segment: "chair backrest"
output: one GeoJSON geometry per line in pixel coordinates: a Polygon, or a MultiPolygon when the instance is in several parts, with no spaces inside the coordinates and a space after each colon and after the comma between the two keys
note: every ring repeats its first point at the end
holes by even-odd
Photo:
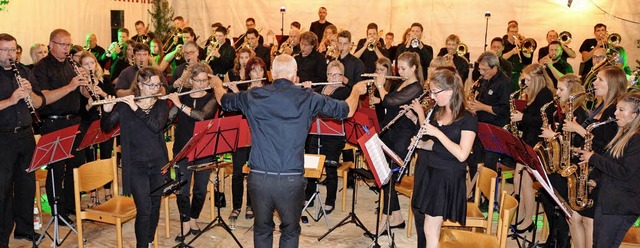
{"type": "Polygon", "coordinates": [[[74,176],[74,189],[76,193],[83,192],[89,192],[99,188],[112,181],[112,192],[118,192],[118,180],[114,180],[116,177],[116,156],[112,156],[111,158],[99,160],[83,164],[80,167],[73,170],[74,176]]]}
{"type": "Polygon", "coordinates": [[[509,227],[515,215],[517,206],[518,206],[518,201],[514,197],[509,195],[506,191],[503,191],[501,195],[500,202],[502,202],[499,215],[497,231],[496,235],[498,239],[500,246],[498,247],[502,248],[506,247],[507,235],[509,231],[509,227]]]}
{"type": "Polygon", "coordinates": [[[173,151],[174,142],[172,141],[168,141],[170,142],[166,142],[166,145],[168,153],[169,160],[172,160],[174,156],[173,151]]]}
{"type": "Polygon", "coordinates": [[[481,193],[488,201],[487,222],[485,227],[486,229],[486,233],[490,234],[492,230],[492,223],[494,211],[495,196],[496,184],[497,173],[491,169],[483,166],[483,164],[478,164],[478,172],[479,174],[478,179],[476,182],[476,190],[474,198],[474,202],[476,206],[480,206],[480,202],[481,198],[480,195],[481,193]]]}

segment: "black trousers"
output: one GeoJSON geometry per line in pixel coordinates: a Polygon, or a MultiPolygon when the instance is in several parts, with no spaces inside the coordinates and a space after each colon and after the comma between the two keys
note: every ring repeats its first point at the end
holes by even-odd
{"type": "Polygon", "coordinates": [[[15,230],[14,234],[25,235],[31,235],[33,232],[33,213],[35,189],[35,173],[26,173],[26,169],[29,167],[35,146],[35,141],[32,129],[27,129],[17,133],[0,133],[0,241],[0,246],[8,246],[10,235],[15,225],[15,230]]]}
{"type": "Polygon", "coordinates": [[[192,162],[190,163],[181,163],[179,169],[182,174],[181,179],[187,182],[180,190],[180,194],[177,195],[177,203],[180,215],[181,222],[187,222],[191,219],[198,219],[203,208],[206,198],[208,181],[212,170],[205,170],[197,172],[192,170],[187,169],[188,166],[194,164],[198,164],[198,162],[192,162]],[[191,180],[192,176],[194,181],[193,186],[193,192],[191,195],[191,202],[189,201],[191,180]]]}
{"type": "MultiPolygon", "coordinates": [[[[318,135],[309,135],[306,142],[306,152],[310,154],[322,154],[326,156],[324,166],[327,177],[325,179],[327,194],[325,201],[325,205],[334,206],[336,197],[338,179],[337,170],[339,158],[343,151],[346,141],[344,136],[318,135]]],[[[309,200],[315,191],[317,186],[317,179],[313,178],[309,178],[307,184],[305,196],[305,199],[309,200]]]]}
{"type": "Polygon", "coordinates": [[[298,175],[271,175],[252,171],[248,177],[248,191],[254,202],[253,208],[255,213],[254,230],[254,247],[259,248],[271,248],[273,245],[273,229],[275,225],[273,221],[273,213],[275,209],[278,213],[281,220],[280,228],[282,232],[279,243],[279,248],[291,248],[298,247],[299,243],[299,236],[301,231],[300,222],[304,199],[304,189],[306,185],[306,180],[302,174],[298,175]]]}
{"type": "Polygon", "coordinates": [[[595,208],[593,242],[593,247],[619,247],[621,244],[625,235],[639,217],[638,215],[615,215],[603,214],[602,204],[597,204],[595,208]]]}
{"type": "Polygon", "coordinates": [[[135,222],[135,231],[137,247],[148,247],[149,243],[153,242],[158,223],[161,199],[161,189],[152,195],[151,194],[152,191],[162,186],[164,177],[160,172],[162,166],[152,162],[132,162],[130,171],[132,180],[131,189],[137,211],[135,222]]]}
{"type": "MultiPolygon", "coordinates": [[[[242,148],[238,148],[236,152],[232,153],[233,172],[232,177],[232,201],[233,209],[239,209],[242,207],[242,203],[244,192],[244,179],[245,175],[242,171],[242,167],[246,164],[249,158],[251,147],[244,147],[242,148]]],[[[251,207],[251,198],[247,193],[247,207],[251,207]]]]}
{"type": "MultiPolygon", "coordinates": [[[[57,208],[59,214],[65,216],[71,213],[75,213],[73,177],[73,169],[77,168],[85,162],[85,155],[84,151],[76,151],[76,150],[82,139],[83,134],[79,133],[75,138],[71,153],[73,157],[51,164],[47,166],[48,172],[46,180],[46,189],[48,200],[51,203],[55,201],[57,196],[57,208]],[[55,187],[55,198],[53,192],[55,187]],[[51,183],[55,180],[55,185],[51,183]]],[[[44,135],[80,123],[79,117],[71,120],[59,119],[55,120],[49,119],[45,119],[41,128],[41,133],[44,135]]]]}
{"type": "MultiPolygon", "coordinates": [[[[571,247],[568,222],[565,220],[564,215],[557,207],[555,201],[550,197],[546,191],[542,190],[539,194],[540,199],[549,222],[549,236],[546,241],[547,247],[564,247],[568,248],[571,247]],[[556,242],[558,246],[555,246],[556,242]]],[[[561,195],[564,199],[568,199],[567,195],[568,189],[566,178],[556,173],[553,173],[548,176],[552,185],[561,195]]]]}

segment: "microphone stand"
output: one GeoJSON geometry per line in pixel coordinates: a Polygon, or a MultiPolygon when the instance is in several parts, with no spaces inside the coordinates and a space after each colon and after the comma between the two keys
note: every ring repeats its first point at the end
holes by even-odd
{"type": "Polygon", "coordinates": [[[280,10],[282,18],[281,16],[281,37],[284,37],[284,16],[286,12],[286,10],[285,6],[281,6],[280,10]]]}
{"type": "Polygon", "coordinates": [[[488,11],[486,12],[485,13],[486,22],[485,29],[484,46],[484,50],[482,51],[486,51],[487,45],[488,26],[488,22],[490,17],[491,17],[491,13],[488,11]]]}

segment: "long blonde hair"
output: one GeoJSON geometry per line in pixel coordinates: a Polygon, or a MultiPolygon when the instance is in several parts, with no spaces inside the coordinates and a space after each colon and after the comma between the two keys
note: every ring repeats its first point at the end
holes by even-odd
{"type": "Polygon", "coordinates": [[[619,127],[617,132],[615,136],[607,146],[608,151],[614,158],[618,158],[624,155],[624,150],[630,139],[640,131],[640,93],[628,93],[622,97],[618,102],[623,102],[628,104],[636,115],[632,120],[623,127],[619,127]]]}
{"type": "MultiPolygon", "coordinates": [[[[569,96],[586,91],[582,85],[582,81],[577,75],[573,74],[566,74],[558,79],[558,84],[563,83],[567,84],[567,91],[569,92],[569,96]]],[[[587,96],[583,95],[575,99],[572,107],[574,110],[579,108],[584,105],[585,99],[587,96]]],[[[568,105],[569,103],[567,99],[567,102],[562,102],[562,110],[564,111],[568,110],[568,105]]]]}
{"type": "Polygon", "coordinates": [[[545,87],[549,89],[553,93],[555,92],[555,88],[552,81],[547,74],[543,66],[539,64],[531,64],[523,69],[522,73],[531,77],[531,82],[525,91],[528,97],[528,103],[532,103],[535,99],[538,93],[545,87]]]}
{"type": "Polygon", "coordinates": [[[624,71],[621,68],[613,66],[607,66],[602,69],[598,74],[602,71],[604,79],[608,86],[608,90],[607,94],[603,98],[603,109],[605,109],[611,105],[616,103],[625,93],[627,84],[626,75],[624,71]]]}

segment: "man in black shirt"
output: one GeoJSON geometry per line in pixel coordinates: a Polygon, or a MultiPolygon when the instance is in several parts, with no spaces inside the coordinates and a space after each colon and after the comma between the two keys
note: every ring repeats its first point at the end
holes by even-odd
{"type": "Polygon", "coordinates": [[[324,33],[325,28],[330,25],[333,24],[326,20],[327,13],[327,9],[324,7],[320,7],[318,11],[319,20],[311,23],[309,31],[313,32],[317,37],[319,41],[322,41],[324,33]]]}
{"type": "Polygon", "coordinates": [[[594,34],[595,38],[585,39],[581,46],[579,50],[582,56],[582,64],[580,68],[580,74],[584,80],[594,64],[592,58],[594,52],[597,48],[604,47],[604,43],[607,39],[606,35],[607,31],[607,25],[599,23],[594,26],[594,34]]]}
{"type": "Polygon", "coordinates": [[[207,52],[211,52],[211,58],[209,64],[214,74],[219,77],[223,77],[233,66],[233,62],[235,58],[235,51],[226,37],[228,31],[226,27],[219,26],[215,32],[215,37],[218,43],[217,48],[210,46],[206,47],[213,50],[207,52]]]}
{"type": "MultiPolygon", "coordinates": [[[[510,62],[503,58],[502,59],[502,54],[504,47],[502,38],[496,37],[492,39],[490,45],[490,49],[497,55],[499,60],[500,69],[508,78],[512,73],[513,68],[510,62]]],[[[474,69],[472,72],[472,79],[474,82],[479,79],[481,75],[478,69],[478,64],[476,61],[474,64],[474,69]]]]}
{"type": "Polygon", "coordinates": [[[455,35],[456,34],[451,34],[446,38],[445,42],[446,46],[441,48],[437,56],[441,57],[445,56],[446,60],[452,60],[463,82],[466,82],[469,74],[469,59],[470,55],[467,51],[462,57],[458,55],[458,49],[461,43],[459,36],[455,35]]]}
{"type": "Polygon", "coordinates": [[[142,42],[143,43],[149,44],[150,41],[155,38],[155,37],[154,33],[149,31],[148,27],[146,27],[144,22],[140,20],[137,20],[135,24],[136,33],[131,39],[138,43],[142,42]]]}
{"type": "Polygon", "coordinates": [[[97,44],[97,38],[95,34],[91,33],[88,33],[86,37],[86,45],[87,51],[93,53],[96,58],[97,58],[99,63],[102,68],[105,68],[106,63],[108,62],[110,58],[106,56],[106,52],[104,48],[103,48],[97,44]]]}
{"type": "Polygon", "coordinates": [[[389,32],[385,35],[385,39],[384,42],[385,48],[388,52],[388,58],[391,60],[395,58],[396,58],[396,56],[397,46],[393,45],[394,39],[394,33],[390,32],[389,32]]]}
{"type": "Polygon", "coordinates": [[[125,51],[123,51],[122,47],[122,43],[123,43],[128,40],[129,40],[129,30],[125,28],[119,28],[117,34],[118,32],[118,38],[117,42],[113,42],[106,51],[106,57],[110,58],[113,62],[114,61],[123,56],[124,56],[125,51]]]}
{"type": "Polygon", "coordinates": [[[383,40],[379,37],[378,32],[378,26],[374,23],[370,23],[367,27],[367,37],[359,40],[357,44],[356,51],[354,54],[354,56],[360,59],[364,63],[365,69],[365,73],[375,73],[375,62],[380,58],[385,57],[389,58],[389,53],[383,45],[383,40]],[[370,44],[375,42],[373,49],[369,51],[370,44]]]}
{"type": "MultiPolygon", "coordinates": [[[[117,83],[114,89],[116,92],[116,96],[121,97],[127,96],[132,94],[131,89],[130,91],[131,83],[134,81],[137,71],[141,68],[149,66],[150,50],[149,45],[142,43],[136,43],[133,49],[134,53],[134,64],[130,66],[123,70],[117,80],[117,83]]],[[[166,90],[167,85],[165,77],[159,77],[162,83],[166,90]]],[[[168,59],[172,59],[172,56],[167,55],[168,59]]],[[[172,53],[176,51],[174,50],[172,53]]]]}
{"type": "Polygon", "coordinates": [[[15,65],[22,79],[19,83],[11,67],[11,61],[16,61],[17,42],[14,37],[3,32],[0,36],[0,148],[0,171],[0,218],[0,247],[8,247],[10,235],[15,226],[14,239],[26,239],[32,241],[39,238],[39,234],[34,235],[33,214],[35,187],[35,173],[27,173],[35,147],[30,111],[26,102],[26,97],[30,97],[33,107],[38,108],[45,104],[43,97],[37,88],[32,89],[31,83],[36,81],[30,70],[19,64],[15,65]]]}
{"type": "MultiPolygon", "coordinates": [[[[177,66],[175,70],[171,79],[171,83],[172,89],[168,92],[175,92],[184,85],[183,79],[181,78],[184,72],[188,66],[199,62],[199,54],[198,47],[196,43],[191,41],[187,41],[182,47],[182,51],[184,56],[185,63],[177,66]]],[[[183,88],[182,91],[186,91],[183,88]]]]}
{"type": "MultiPolygon", "coordinates": [[[[576,58],[576,54],[575,51],[563,43],[561,42],[562,53],[561,56],[565,61],[569,58],[576,58]]],[[[546,39],[550,45],[552,41],[559,41],[558,38],[558,33],[554,30],[549,30],[546,36],[546,39]]],[[[538,61],[539,61],[543,58],[549,54],[549,46],[545,46],[545,47],[540,48],[538,52],[538,61]]]]}
{"type": "MultiPolygon", "coordinates": [[[[67,57],[72,42],[70,33],[62,29],[55,29],[50,35],[49,47],[50,51],[49,55],[36,64],[33,70],[38,86],[46,100],[46,106],[42,107],[40,114],[43,121],[40,130],[43,135],[80,123],[79,113],[81,108],[81,97],[91,97],[84,87],[78,87],[87,84],[85,75],[77,75],[67,57]]],[[[77,134],[71,153],[74,157],[58,162],[49,165],[46,184],[47,197],[51,203],[55,198],[53,194],[53,187],[55,187],[56,197],[58,197],[58,212],[61,217],[69,222],[67,214],[75,212],[73,188],[73,169],[78,167],[85,162],[84,152],[75,151],[82,138],[82,134],[77,134]],[[52,177],[55,177],[55,185],[52,185],[52,177]],[[64,180],[64,192],[61,186],[64,180]]],[[[79,68],[81,74],[86,73],[83,69],[79,68]]]]}
{"type": "Polygon", "coordinates": [[[301,34],[300,41],[301,52],[294,57],[298,66],[297,75],[299,78],[299,82],[311,81],[312,82],[326,82],[327,79],[326,74],[327,63],[325,57],[315,49],[318,44],[318,38],[313,32],[308,31],[301,34]]]}
{"type": "Polygon", "coordinates": [[[289,35],[289,36],[286,41],[283,42],[280,49],[282,49],[283,53],[288,55],[295,56],[300,53],[300,30],[294,27],[290,30],[289,35]],[[284,46],[284,49],[281,47],[284,46]]]}
{"type": "Polygon", "coordinates": [[[348,87],[353,87],[356,83],[361,81],[361,76],[365,71],[365,67],[363,62],[350,53],[351,47],[351,33],[346,30],[342,30],[338,35],[338,48],[340,52],[338,59],[344,66],[344,70],[343,81],[348,87]]]}
{"type": "Polygon", "coordinates": [[[332,99],[294,85],[296,74],[296,63],[293,57],[285,54],[275,57],[272,71],[274,80],[273,84],[238,93],[226,93],[219,78],[214,77],[210,82],[220,105],[225,111],[240,111],[245,115],[251,130],[261,130],[252,134],[252,150],[249,161],[251,172],[248,177],[249,194],[254,203],[253,207],[255,212],[254,247],[273,247],[273,211],[278,211],[282,222],[281,226],[280,247],[298,247],[301,227],[299,223],[302,211],[306,181],[304,177],[304,146],[312,118],[319,115],[342,120],[355,114],[359,95],[366,93],[365,83],[356,84],[348,98],[344,101],[332,99]]]}
{"type": "Polygon", "coordinates": [[[559,41],[553,41],[548,45],[549,54],[540,60],[539,63],[545,65],[546,69],[545,70],[553,82],[555,88],[557,88],[558,79],[568,73],[573,73],[573,69],[571,65],[567,63],[561,55],[562,53],[562,46],[559,41]]]}
{"type": "MultiPolygon", "coordinates": [[[[250,17],[246,19],[245,24],[248,33],[249,29],[255,29],[258,33],[256,36],[257,38],[258,36],[258,43],[259,45],[263,45],[264,43],[264,38],[259,33],[261,31],[257,31],[256,26],[255,19],[251,17],[250,17]]],[[[237,48],[245,43],[246,35],[246,33],[245,32],[245,36],[241,37],[234,42],[234,47],[237,48]]]]}
{"type": "Polygon", "coordinates": [[[428,78],[428,68],[433,58],[433,50],[431,46],[425,44],[421,42],[423,31],[423,26],[419,23],[413,23],[410,28],[411,38],[407,40],[405,44],[399,45],[396,54],[396,60],[402,53],[407,52],[415,52],[419,54],[421,64],[423,72],[423,76],[425,79],[428,78]],[[413,44],[417,44],[416,48],[413,44]],[[416,41],[412,41],[416,39],[416,41]]]}
{"type": "Polygon", "coordinates": [[[259,34],[257,30],[252,28],[247,31],[247,32],[245,36],[247,41],[247,45],[248,43],[250,47],[255,53],[256,54],[254,55],[259,57],[265,62],[267,70],[270,70],[270,60],[271,62],[270,55],[270,48],[268,48],[260,44],[259,44],[258,40],[259,34]]]}

